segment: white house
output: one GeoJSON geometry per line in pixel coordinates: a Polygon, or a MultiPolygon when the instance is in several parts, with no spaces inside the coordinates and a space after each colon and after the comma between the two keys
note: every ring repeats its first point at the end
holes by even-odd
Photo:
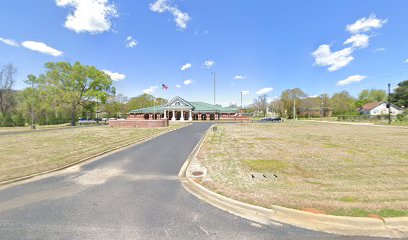
{"type": "MultiPolygon", "coordinates": [[[[358,109],[359,112],[365,115],[384,115],[388,114],[387,102],[385,101],[381,101],[383,102],[376,102],[368,103],[358,109]]],[[[403,109],[399,107],[394,105],[395,104],[390,104],[391,114],[392,115],[396,115],[401,114],[403,113],[403,109]]]]}

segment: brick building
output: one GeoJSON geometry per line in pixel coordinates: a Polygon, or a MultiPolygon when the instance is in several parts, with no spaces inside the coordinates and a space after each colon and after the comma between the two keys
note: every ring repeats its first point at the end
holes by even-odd
{"type": "Polygon", "coordinates": [[[214,105],[202,102],[189,102],[180,97],[177,96],[165,105],[145,108],[130,111],[128,118],[132,118],[149,120],[156,119],[168,119],[172,121],[182,121],[205,120],[237,120],[242,118],[238,114],[238,108],[226,108],[218,105],[214,105]]]}

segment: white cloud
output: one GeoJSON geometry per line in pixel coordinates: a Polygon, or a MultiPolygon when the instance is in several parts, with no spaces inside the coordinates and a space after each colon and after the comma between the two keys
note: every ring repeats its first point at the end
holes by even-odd
{"type": "Polygon", "coordinates": [[[406,63],[408,64],[408,59],[407,59],[403,62],[406,63]]]}
{"type": "Polygon", "coordinates": [[[229,86],[234,87],[236,85],[234,83],[230,83],[229,86]]]}
{"type": "Polygon", "coordinates": [[[67,17],[65,23],[65,27],[78,33],[84,32],[88,32],[94,34],[101,33],[107,31],[111,29],[111,18],[118,17],[118,13],[114,4],[109,4],[109,0],[56,0],[57,6],[62,7],[72,7],[74,10],[67,17]]]}
{"type": "Polygon", "coordinates": [[[261,95],[266,94],[272,91],[274,89],[272,88],[263,88],[261,89],[256,92],[256,94],[261,95]]]}
{"type": "Polygon", "coordinates": [[[184,71],[192,67],[192,64],[188,63],[187,63],[181,67],[181,70],[184,71]]]}
{"type": "Polygon", "coordinates": [[[176,88],[181,88],[181,85],[176,85],[176,88]]]}
{"type": "Polygon", "coordinates": [[[234,78],[234,79],[239,80],[244,80],[248,78],[245,76],[240,75],[236,75],[234,78]]]}
{"type": "Polygon", "coordinates": [[[359,82],[366,78],[367,78],[367,76],[355,75],[351,76],[349,76],[349,77],[343,80],[338,81],[336,85],[339,86],[347,85],[355,82],[359,82]]]}
{"type": "Polygon", "coordinates": [[[359,48],[364,48],[368,46],[369,44],[369,36],[368,36],[364,34],[356,34],[347,39],[344,43],[345,44],[352,44],[352,47],[359,48]]]}
{"type": "Polygon", "coordinates": [[[353,48],[345,48],[339,51],[333,52],[331,50],[329,45],[325,44],[319,46],[317,50],[315,50],[312,54],[315,58],[315,65],[320,66],[329,66],[327,71],[333,72],[331,71],[336,71],[348,65],[354,58],[351,54],[353,53],[353,48]]]}
{"type": "Polygon", "coordinates": [[[31,50],[46,54],[56,57],[63,55],[63,52],[48,46],[44,43],[43,42],[29,41],[25,41],[21,43],[22,46],[31,50]]]}
{"type": "Polygon", "coordinates": [[[384,48],[377,48],[373,51],[376,52],[382,52],[387,50],[384,48]]]}
{"type": "Polygon", "coordinates": [[[213,60],[208,60],[204,62],[205,67],[208,69],[214,66],[215,65],[215,61],[213,60]]]}
{"type": "Polygon", "coordinates": [[[118,81],[122,80],[126,78],[126,76],[127,75],[116,72],[112,72],[108,70],[103,70],[104,72],[110,76],[113,81],[118,81]]]}
{"type": "Polygon", "coordinates": [[[4,43],[5,44],[16,47],[19,47],[19,45],[16,41],[11,39],[7,39],[0,37],[0,41],[4,43]]]}
{"type": "Polygon", "coordinates": [[[382,27],[387,21],[387,19],[380,19],[375,17],[377,16],[373,15],[371,15],[367,18],[368,17],[364,17],[358,20],[354,23],[346,26],[347,31],[348,31],[353,34],[370,31],[372,29],[378,29],[382,27]]]}
{"type": "Polygon", "coordinates": [[[151,94],[155,92],[155,90],[159,87],[155,86],[152,86],[147,89],[145,89],[144,88],[143,93],[147,94],[151,94]]]}
{"type": "Polygon", "coordinates": [[[189,13],[185,13],[178,9],[178,7],[174,5],[171,5],[168,0],[158,0],[155,2],[150,4],[150,10],[154,12],[160,13],[169,12],[174,16],[174,20],[176,24],[180,30],[185,30],[187,27],[187,23],[189,22],[190,18],[188,14],[189,13]]]}
{"type": "Polygon", "coordinates": [[[185,85],[189,85],[193,83],[194,82],[190,79],[186,80],[184,82],[185,85]]]}
{"type": "Polygon", "coordinates": [[[242,95],[247,95],[251,92],[248,90],[244,90],[240,92],[242,92],[242,95]]]}
{"type": "Polygon", "coordinates": [[[132,48],[138,45],[138,43],[132,36],[128,36],[126,39],[126,47],[128,48],[132,48]]]}

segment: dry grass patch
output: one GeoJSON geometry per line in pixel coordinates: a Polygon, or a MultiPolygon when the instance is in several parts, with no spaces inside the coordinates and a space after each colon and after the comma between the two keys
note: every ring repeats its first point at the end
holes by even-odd
{"type": "Polygon", "coordinates": [[[0,136],[0,181],[16,178],[56,168],[116,147],[142,139],[148,136],[159,134],[169,130],[179,128],[185,126],[185,124],[176,124],[166,128],[147,129],[133,128],[111,128],[107,126],[100,126],[65,129],[58,129],[50,131],[40,131],[21,134],[0,136]]]}
{"type": "Polygon", "coordinates": [[[408,215],[408,129],[365,126],[343,125],[309,122],[287,122],[279,124],[218,124],[218,131],[210,133],[197,157],[200,162],[209,169],[203,184],[215,191],[230,197],[266,207],[273,205],[280,205],[299,209],[310,208],[320,209],[328,213],[340,215],[363,216],[377,214],[383,217],[408,215]],[[270,176],[275,173],[278,177],[255,181],[248,176],[255,172],[265,173],[270,176]]]}

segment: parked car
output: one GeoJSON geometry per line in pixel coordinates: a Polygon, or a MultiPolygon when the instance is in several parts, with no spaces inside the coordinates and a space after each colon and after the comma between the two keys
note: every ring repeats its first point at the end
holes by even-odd
{"type": "Polygon", "coordinates": [[[259,121],[262,122],[281,122],[284,120],[280,117],[265,117],[267,118],[263,118],[259,121]]]}
{"type": "Polygon", "coordinates": [[[92,120],[82,119],[78,121],[78,124],[82,125],[89,124],[93,124],[98,123],[94,120],[92,120]]]}

